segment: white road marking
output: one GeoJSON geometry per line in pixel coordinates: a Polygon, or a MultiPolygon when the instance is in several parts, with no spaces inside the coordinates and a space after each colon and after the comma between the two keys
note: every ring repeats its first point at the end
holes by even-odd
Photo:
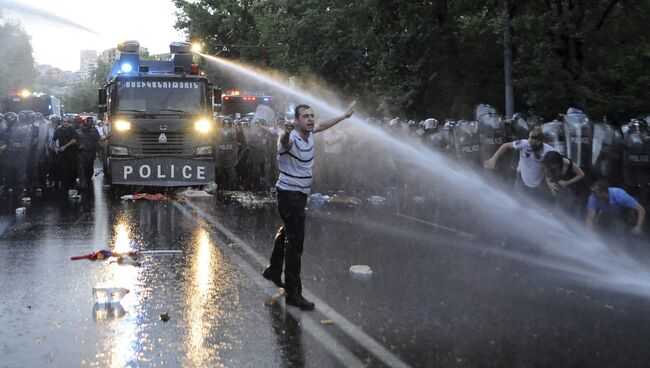
{"type": "MultiPolygon", "coordinates": [[[[321,343],[323,347],[341,362],[345,367],[356,367],[361,368],[366,366],[357,357],[344,346],[330,335],[327,331],[308,314],[300,312],[295,309],[282,306],[283,309],[304,326],[305,330],[321,343]]],[[[270,284],[267,280],[263,279],[260,272],[256,271],[252,265],[228,247],[223,247],[223,251],[228,252],[228,254],[240,268],[241,271],[262,289],[268,289],[270,284]]],[[[185,216],[199,225],[201,225],[196,217],[189,213],[190,212],[177,202],[173,202],[174,206],[185,216]]],[[[213,233],[212,229],[204,229],[209,233],[211,237],[218,239],[220,237],[213,233]]],[[[209,221],[205,216],[205,220],[209,221]]]]}
{"type": "MultiPolygon", "coordinates": [[[[407,364],[359,328],[337,312],[323,300],[307,290],[303,286],[303,294],[314,302],[322,313],[351,338],[357,343],[389,367],[410,367],[407,364]]],[[[187,200],[183,201],[200,216],[217,229],[226,237],[237,244],[240,248],[259,264],[260,272],[255,273],[253,279],[261,279],[261,269],[268,264],[268,260],[257,252],[250,246],[214,218],[206,213],[191,201],[187,200]]],[[[179,203],[173,202],[176,207],[185,210],[179,203]]]]}

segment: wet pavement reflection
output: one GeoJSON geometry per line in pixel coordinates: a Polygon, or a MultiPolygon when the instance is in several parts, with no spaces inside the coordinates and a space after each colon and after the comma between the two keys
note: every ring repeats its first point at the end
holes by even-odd
{"type": "Polygon", "coordinates": [[[17,216],[14,209],[23,203],[7,198],[0,207],[0,341],[1,367],[71,366],[108,367],[224,367],[451,366],[472,367],[483,366],[560,367],[577,366],[646,366],[650,356],[642,346],[650,336],[650,303],[644,298],[598,289],[575,281],[568,275],[499,255],[504,246],[412,221],[409,216],[396,216],[400,207],[389,201],[381,206],[335,207],[311,203],[307,211],[307,234],[303,264],[305,290],[317,300],[316,312],[306,313],[284,305],[283,293],[258,275],[267,259],[279,221],[274,206],[248,208],[207,199],[180,201],[110,201],[99,176],[93,192],[76,201],[49,191],[31,199],[24,215],[17,216]],[[120,262],[116,259],[70,261],[70,257],[103,250],[116,252],[168,250],[177,252],[142,253],[136,263],[120,262]],[[130,290],[119,303],[99,304],[93,298],[92,287],[102,283],[130,290]],[[372,277],[351,278],[349,267],[360,264],[372,266],[372,277]]]}
{"type": "MultiPolygon", "coordinates": [[[[151,366],[166,367],[189,366],[284,366],[284,361],[294,361],[280,343],[276,323],[266,304],[275,291],[266,292],[220,251],[224,244],[217,244],[207,231],[180,214],[169,201],[151,202],[123,202],[108,199],[106,188],[96,181],[95,190],[76,202],[55,193],[46,192],[31,201],[24,215],[17,217],[14,212],[20,201],[6,200],[0,208],[0,291],[3,296],[0,300],[0,352],[4,358],[0,366],[91,366],[104,367],[151,366]],[[95,252],[102,249],[123,253],[134,250],[178,250],[182,253],[143,253],[139,258],[140,265],[120,264],[116,259],[71,261],[70,257],[95,252]],[[120,303],[99,304],[93,300],[92,287],[101,283],[130,290],[120,303]]],[[[324,349],[310,349],[311,359],[306,363],[304,351],[293,350],[289,354],[298,356],[302,366],[339,366],[324,349]]],[[[317,347],[315,340],[297,335],[296,339],[317,347]]]]}

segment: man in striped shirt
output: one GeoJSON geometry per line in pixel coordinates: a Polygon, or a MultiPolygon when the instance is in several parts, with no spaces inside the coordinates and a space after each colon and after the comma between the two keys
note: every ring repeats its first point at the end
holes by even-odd
{"type": "Polygon", "coordinates": [[[302,286],[300,277],[301,267],[301,257],[303,249],[305,220],[305,209],[307,196],[310,192],[314,154],[314,141],[313,134],[323,131],[350,117],[354,111],[354,102],[342,116],[316,123],[313,110],[308,105],[299,105],[295,107],[295,123],[286,122],[278,140],[278,158],[279,176],[276,186],[277,190],[278,208],[283,224],[276,233],[274,245],[269,266],[263,271],[263,276],[277,285],[284,288],[286,292],[285,300],[287,304],[296,306],[304,310],[314,310],[314,303],[307,300],[302,296],[302,286]],[[284,284],[281,280],[284,263],[284,284]]]}

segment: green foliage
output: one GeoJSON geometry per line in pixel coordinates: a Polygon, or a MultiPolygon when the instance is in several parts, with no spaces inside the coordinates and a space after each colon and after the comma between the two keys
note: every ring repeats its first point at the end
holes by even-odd
{"type": "MultiPolygon", "coordinates": [[[[350,96],[355,96],[384,115],[401,114],[422,119],[427,116],[469,118],[476,103],[489,103],[503,110],[504,99],[502,30],[505,22],[502,16],[502,0],[432,0],[428,1],[362,0],[352,2],[339,0],[174,0],[178,10],[177,27],[209,45],[207,52],[281,70],[291,75],[314,77],[350,96]]],[[[650,16],[650,1],[628,2],[616,0],[557,0],[551,1],[509,0],[513,34],[514,68],[516,109],[553,117],[570,106],[582,107],[595,117],[606,114],[622,117],[648,110],[650,95],[650,44],[646,24],[650,16]]],[[[212,76],[222,81],[229,77],[213,69],[212,76]]]]}
{"type": "Polygon", "coordinates": [[[94,112],[98,111],[98,86],[90,80],[89,80],[76,84],[69,93],[64,96],[63,101],[66,112],[73,112],[77,113],[84,112],[94,112]]]}
{"type": "Polygon", "coordinates": [[[5,96],[11,91],[20,90],[26,88],[31,89],[36,76],[36,72],[33,59],[30,38],[18,24],[8,23],[0,24],[0,50],[2,50],[3,59],[0,65],[0,96],[5,96]]]}
{"type": "Polygon", "coordinates": [[[108,75],[111,69],[111,65],[100,59],[97,63],[97,67],[94,72],[92,79],[94,86],[98,89],[105,85],[107,82],[108,75]]]}

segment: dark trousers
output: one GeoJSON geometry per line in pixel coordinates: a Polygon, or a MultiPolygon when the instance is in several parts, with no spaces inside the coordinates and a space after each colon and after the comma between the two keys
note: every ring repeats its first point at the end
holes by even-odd
{"type": "Polygon", "coordinates": [[[59,153],[57,157],[59,174],[59,178],[63,182],[64,190],[65,191],[69,190],[75,187],[76,183],[76,179],[78,174],[78,161],[76,152],[65,152],[63,153],[59,153]]]}
{"type": "Polygon", "coordinates": [[[278,230],[275,237],[274,245],[270,261],[270,270],[281,275],[284,261],[284,280],[286,293],[290,295],[302,293],[302,286],[300,277],[301,267],[301,257],[303,249],[305,222],[305,210],[307,195],[303,193],[290,191],[277,190],[278,208],[283,224],[278,230]]]}
{"type": "Polygon", "coordinates": [[[79,175],[81,188],[84,189],[90,189],[92,186],[92,179],[94,175],[94,169],[95,151],[84,151],[79,152],[78,160],[79,160],[80,171],[79,175]]]}

